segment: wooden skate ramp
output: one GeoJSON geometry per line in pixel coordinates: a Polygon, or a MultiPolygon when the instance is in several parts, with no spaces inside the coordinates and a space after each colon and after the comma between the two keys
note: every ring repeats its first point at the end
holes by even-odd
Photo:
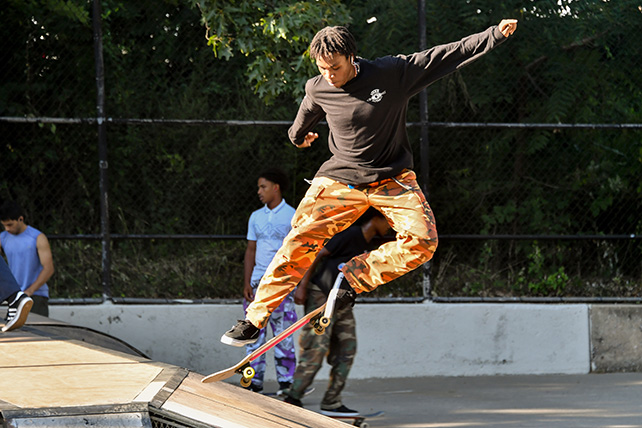
{"type": "Polygon", "coordinates": [[[315,413],[286,404],[278,400],[257,394],[228,383],[200,383],[203,376],[179,367],[153,361],[140,355],[115,338],[112,342],[104,335],[76,328],[41,317],[30,316],[30,322],[19,330],[0,334],[0,422],[8,427],[82,426],[173,427],[240,427],[263,428],[290,427],[339,428],[347,425],[315,413]],[[114,346],[118,350],[96,345],[114,346]],[[64,337],[67,330],[73,338],[64,337]]]}

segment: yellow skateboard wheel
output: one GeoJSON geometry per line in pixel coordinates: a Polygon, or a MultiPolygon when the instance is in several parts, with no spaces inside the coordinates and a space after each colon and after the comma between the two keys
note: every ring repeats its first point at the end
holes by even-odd
{"type": "Polygon", "coordinates": [[[245,368],[244,368],[242,372],[243,378],[251,380],[255,375],[256,373],[253,367],[249,366],[245,368]]]}
{"type": "Polygon", "coordinates": [[[252,380],[251,378],[247,378],[243,377],[242,379],[241,377],[240,383],[242,387],[246,388],[250,386],[252,382],[252,380]]]}
{"type": "Polygon", "coordinates": [[[330,319],[326,317],[321,317],[319,321],[319,325],[324,328],[327,328],[330,324],[330,319]]]}

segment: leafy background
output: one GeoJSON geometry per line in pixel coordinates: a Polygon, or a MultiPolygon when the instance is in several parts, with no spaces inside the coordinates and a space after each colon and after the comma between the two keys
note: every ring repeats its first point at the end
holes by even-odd
{"type": "MultiPolygon", "coordinates": [[[[408,127],[419,174],[428,176],[427,196],[437,216],[441,243],[432,265],[432,295],[446,297],[469,296],[639,296],[642,283],[642,250],[639,239],[575,239],[583,236],[640,235],[642,227],[642,141],[640,127],[601,127],[600,124],[642,124],[641,10],[632,0],[426,1],[427,46],[453,41],[510,17],[519,19],[518,30],[501,48],[428,88],[429,121],[437,123],[597,124],[589,128],[431,126],[429,133],[429,171],[421,170],[418,127],[408,127]],[[548,239],[560,234],[574,239],[548,239]]],[[[173,119],[223,121],[280,121],[271,125],[150,123],[115,121],[108,123],[110,228],[113,234],[234,235],[241,239],[113,239],[113,296],[156,298],[240,298],[245,228],[250,212],[260,206],[255,191],[257,174],[266,166],[279,165],[290,174],[292,185],[285,199],[296,206],[319,165],[330,155],[322,142],[307,150],[297,150],[287,141],[287,123],[293,119],[307,78],[317,72],[306,51],[310,38],[324,25],[348,25],[357,38],[359,55],[369,58],[418,50],[417,2],[383,0],[255,1],[106,0],[101,2],[107,116],[116,119],[173,119]]],[[[93,239],[62,239],[66,235],[94,235],[100,232],[97,125],[83,120],[25,123],[2,119],[0,125],[1,136],[0,198],[20,200],[27,212],[29,222],[49,235],[58,271],[50,282],[53,297],[101,297],[101,246],[93,239]]],[[[7,1],[1,9],[0,117],[96,118],[96,85],[91,5],[88,1],[7,1]]],[[[422,270],[377,290],[374,296],[422,297],[422,270]]],[[[408,122],[419,121],[418,98],[411,100],[408,122]]],[[[328,130],[318,128],[323,140],[328,130]]]]}

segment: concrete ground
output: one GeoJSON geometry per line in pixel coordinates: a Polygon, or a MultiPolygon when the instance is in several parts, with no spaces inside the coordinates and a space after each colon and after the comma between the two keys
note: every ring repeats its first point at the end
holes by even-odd
{"type": "MultiPolygon", "coordinates": [[[[52,417],[86,421],[91,411],[97,424],[105,416],[121,421],[127,413],[139,422],[148,409],[135,406],[122,413],[123,403],[145,403],[159,411],[209,423],[213,426],[260,427],[324,427],[343,425],[322,417],[275,401],[267,397],[252,397],[252,393],[238,388],[238,375],[229,380],[232,386],[223,383],[201,384],[199,375],[173,365],[148,360],[119,341],[85,329],[32,317],[24,328],[0,335],[0,409],[3,418],[33,426],[34,416],[43,420],[52,417]]],[[[350,379],[342,397],[345,404],[366,414],[385,410],[385,416],[367,421],[371,428],[536,427],[575,427],[642,428],[642,372],[563,375],[527,375],[350,379]]],[[[320,380],[314,384],[316,390],[302,401],[308,410],[317,410],[328,381],[320,380]]],[[[276,391],[276,382],[266,383],[266,392],[276,391]]],[[[110,428],[115,423],[102,423],[110,428]]]]}
{"type": "MultiPolygon", "coordinates": [[[[614,373],[608,374],[459,377],[436,377],[393,379],[349,380],[343,395],[344,404],[363,413],[370,413],[382,410],[386,412],[384,416],[367,421],[372,428],[532,427],[563,428],[575,427],[590,428],[594,427],[627,428],[642,427],[642,373],[614,373]]],[[[326,385],[326,381],[318,381],[313,384],[316,390],[302,400],[307,409],[318,411],[326,385]]],[[[277,385],[268,381],[265,391],[271,391],[277,385]]]]}

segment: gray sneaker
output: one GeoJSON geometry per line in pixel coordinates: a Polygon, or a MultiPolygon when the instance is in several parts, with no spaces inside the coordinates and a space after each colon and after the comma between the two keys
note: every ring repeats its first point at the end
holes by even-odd
{"type": "Polygon", "coordinates": [[[239,347],[256,342],[261,331],[247,320],[239,320],[236,325],[235,325],[221,337],[220,341],[225,344],[239,347]]]}
{"type": "Polygon", "coordinates": [[[22,327],[26,321],[33,304],[33,300],[29,296],[22,292],[18,292],[14,300],[9,305],[5,321],[5,325],[2,329],[2,332],[7,332],[22,327]]]}

